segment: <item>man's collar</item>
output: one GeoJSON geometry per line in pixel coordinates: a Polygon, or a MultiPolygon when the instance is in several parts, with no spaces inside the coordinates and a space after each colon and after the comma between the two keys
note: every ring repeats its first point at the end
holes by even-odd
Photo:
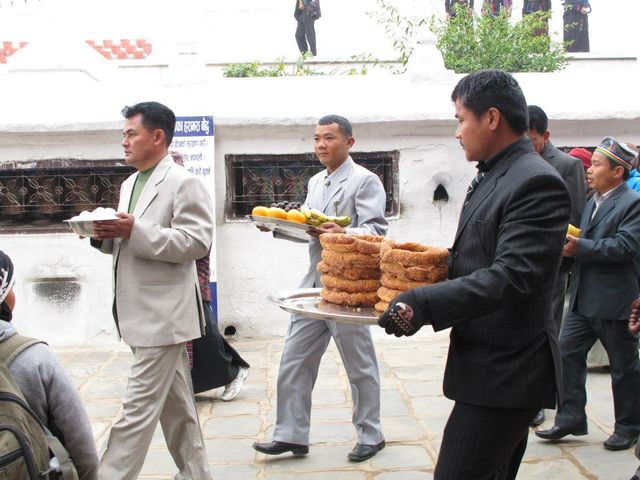
{"type": "Polygon", "coordinates": [[[594,195],[595,199],[599,201],[601,200],[605,200],[609,197],[618,189],[623,185],[626,183],[624,181],[619,184],[601,195],[598,191],[594,195]]]}
{"type": "Polygon", "coordinates": [[[501,160],[519,148],[523,148],[530,151],[534,151],[531,141],[523,136],[522,138],[517,140],[487,160],[485,161],[479,161],[476,167],[479,172],[487,172],[494,168],[497,163],[501,160]]]}
{"type": "Polygon", "coordinates": [[[328,172],[328,169],[325,170],[325,178],[333,179],[341,177],[347,171],[348,171],[353,161],[349,155],[346,160],[335,170],[331,173],[328,172]]]}

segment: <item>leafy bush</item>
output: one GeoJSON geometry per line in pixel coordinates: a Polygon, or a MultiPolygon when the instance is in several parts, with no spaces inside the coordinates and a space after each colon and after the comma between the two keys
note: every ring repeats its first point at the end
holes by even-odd
{"type": "Polygon", "coordinates": [[[478,17],[469,14],[457,5],[457,15],[447,20],[431,18],[430,28],[437,38],[436,46],[442,54],[446,67],[460,73],[467,73],[490,68],[499,69],[511,72],[550,72],[560,70],[567,65],[566,48],[560,43],[552,41],[546,33],[550,12],[537,12],[524,16],[519,22],[512,24],[509,18],[509,11],[503,10],[497,18],[486,15],[478,17]]]}

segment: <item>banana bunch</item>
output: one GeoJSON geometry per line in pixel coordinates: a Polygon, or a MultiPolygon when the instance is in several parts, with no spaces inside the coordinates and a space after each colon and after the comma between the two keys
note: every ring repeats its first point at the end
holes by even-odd
{"type": "Polygon", "coordinates": [[[342,227],[346,227],[350,225],[352,221],[352,218],[348,216],[344,216],[336,217],[328,216],[321,212],[315,209],[310,209],[304,206],[299,210],[305,215],[307,224],[313,226],[319,226],[324,223],[331,222],[335,223],[342,227]]]}

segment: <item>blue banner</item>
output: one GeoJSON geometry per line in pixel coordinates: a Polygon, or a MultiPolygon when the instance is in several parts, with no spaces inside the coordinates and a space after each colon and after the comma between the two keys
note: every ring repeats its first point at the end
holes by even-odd
{"type": "Polygon", "coordinates": [[[190,116],[188,117],[177,117],[175,129],[174,136],[179,137],[204,136],[214,136],[214,124],[212,116],[190,116]]]}

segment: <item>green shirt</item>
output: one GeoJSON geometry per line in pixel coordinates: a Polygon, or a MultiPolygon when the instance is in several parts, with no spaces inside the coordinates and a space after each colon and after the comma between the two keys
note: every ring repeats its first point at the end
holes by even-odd
{"type": "Polygon", "coordinates": [[[155,169],[157,164],[147,170],[143,171],[139,171],[134,185],[129,204],[128,211],[131,214],[134,210],[140,195],[144,188],[148,180],[155,169]]]}

